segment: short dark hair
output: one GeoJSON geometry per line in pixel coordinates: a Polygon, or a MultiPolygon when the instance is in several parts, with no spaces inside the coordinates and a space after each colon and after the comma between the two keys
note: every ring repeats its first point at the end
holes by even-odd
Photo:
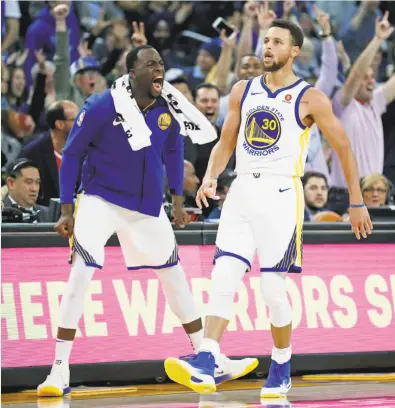
{"type": "Polygon", "coordinates": [[[46,121],[50,129],[55,129],[56,125],[55,124],[56,120],[66,120],[63,103],[61,101],[57,101],[53,103],[48,107],[48,108],[45,115],[46,121]]]}
{"type": "Polygon", "coordinates": [[[302,47],[304,39],[304,35],[302,30],[300,26],[294,23],[287,20],[281,19],[277,19],[279,20],[274,20],[270,28],[272,27],[276,27],[284,29],[289,30],[291,35],[294,46],[302,47]]]}
{"type": "Polygon", "coordinates": [[[149,45],[143,45],[132,49],[127,55],[126,59],[126,63],[127,71],[130,72],[133,68],[138,59],[138,54],[140,50],[147,49],[153,49],[155,48],[149,45]]]}
{"type": "Polygon", "coordinates": [[[193,100],[195,101],[197,97],[197,94],[200,89],[215,89],[217,92],[219,97],[221,96],[220,91],[218,87],[210,83],[202,83],[198,85],[192,90],[192,92],[193,100]]]}
{"type": "Polygon", "coordinates": [[[37,164],[31,160],[26,158],[20,158],[8,164],[6,170],[7,177],[16,178],[21,174],[21,170],[25,168],[31,168],[31,167],[35,168],[39,171],[39,168],[37,164]]]}
{"type": "Polygon", "coordinates": [[[180,76],[175,78],[169,81],[168,80],[169,84],[173,85],[183,83],[189,86],[188,81],[186,76],[182,75],[180,76]]]}
{"type": "Polygon", "coordinates": [[[302,181],[303,187],[306,185],[309,180],[309,179],[314,177],[324,179],[326,185],[328,188],[328,184],[327,177],[322,173],[314,171],[310,171],[312,172],[306,172],[302,178],[302,181]]]}

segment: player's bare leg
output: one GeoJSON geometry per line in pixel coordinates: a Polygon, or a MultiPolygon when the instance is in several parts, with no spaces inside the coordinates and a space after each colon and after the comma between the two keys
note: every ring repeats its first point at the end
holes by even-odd
{"type": "Polygon", "coordinates": [[[76,333],[76,329],[67,329],[59,327],[57,333],[57,339],[62,340],[69,341],[73,341],[75,337],[76,333]]]}
{"type": "Polygon", "coordinates": [[[201,318],[198,319],[192,322],[186,324],[182,324],[182,325],[184,329],[187,334],[191,334],[203,329],[202,321],[201,318]]]}
{"type": "Polygon", "coordinates": [[[230,321],[223,318],[215,316],[207,316],[205,322],[205,326],[204,337],[207,338],[217,341],[219,343],[226,328],[229,322],[230,321]]]}
{"type": "Polygon", "coordinates": [[[274,346],[279,349],[284,349],[290,347],[290,342],[292,330],[292,323],[288,325],[283,327],[276,327],[271,324],[271,330],[274,346]]]}

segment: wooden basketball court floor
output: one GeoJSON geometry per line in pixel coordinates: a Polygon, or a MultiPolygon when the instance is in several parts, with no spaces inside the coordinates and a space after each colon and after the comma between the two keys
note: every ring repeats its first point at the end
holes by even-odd
{"type": "Polygon", "coordinates": [[[109,388],[74,388],[70,397],[60,398],[37,399],[34,390],[2,395],[2,406],[8,405],[12,408],[102,408],[106,407],[117,408],[251,408],[389,408],[395,408],[395,375],[369,380],[369,377],[346,378],[335,381],[331,378],[304,380],[300,378],[293,379],[293,387],[287,399],[260,400],[259,393],[263,380],[234,381],[223,384],[216,393],[208,396],[200,396],[177,384],[162,384],[109,388]]]}

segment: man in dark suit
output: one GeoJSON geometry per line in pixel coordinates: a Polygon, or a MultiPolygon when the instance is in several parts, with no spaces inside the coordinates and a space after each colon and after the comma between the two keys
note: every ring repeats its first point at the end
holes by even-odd
{"type": "Polygon", "coordinates": [[[11,163],[7,166],[7,177],[8,195],[6,196],[2,205],[2,214],[3,222],[22,222],[26,223],[49,222],[49,212],[47,207],[37,205],[37,200],[40,188],[40,175],[38,167],[34,162],[25,158],[21,158],[11,163]]]}
{"type": "Polygon", "coordinates": [[[46,120],[50,130],[28,144],[24,148],[20,156],[34,161],[38,166],[41,178],[41,191],[38,203],[42,205],[48,206],[51,198],[59,198],[59,171],[62,158],[62,150],[66,142],[69,133],[72,127],[79,110],[77,106],[72,101],[57,101],[50,105],[46,113],[46,120]]]}

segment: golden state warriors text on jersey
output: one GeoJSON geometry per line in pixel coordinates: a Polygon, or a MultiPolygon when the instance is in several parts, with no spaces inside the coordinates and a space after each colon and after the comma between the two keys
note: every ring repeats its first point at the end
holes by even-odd
{"type": "Polygon", "coordinates": [[[302,176],[304,171],[304,165],[306,158],[309,139],[309,129],[304,126],[299,117],[299,105],[304,92],[310,87],[307,83],[300,79],[290,86],[272,92],[265,85],[263,76],[252,79],[248,82],[241,103],[241,120],[236,150],[236,170],[239,174],[256,172],[289,176],[302,176]]]}

